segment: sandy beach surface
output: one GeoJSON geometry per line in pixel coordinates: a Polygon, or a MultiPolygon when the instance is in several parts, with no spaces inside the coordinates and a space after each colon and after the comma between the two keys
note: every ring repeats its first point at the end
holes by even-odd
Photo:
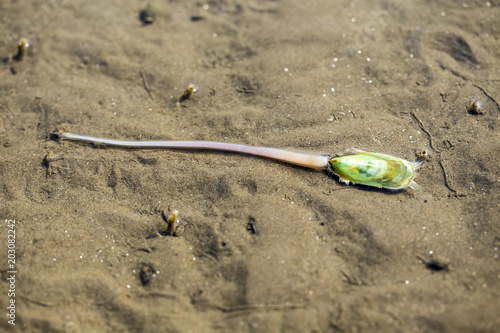
{"type": "Polygon", "coordinates": [[[0,0],[0,216],[2,223],[0,234],[0,331],[19,332],[499,332],[500,322],[500,5],[499,1],[400,1],[254,0],[188,1],[0,0]],[[413,161],[424,151],[427,157],[415,180],[423,189],[394,191],[341,183],[333,174],[254,157],[222,152],[177,150],[127,150],[62,140],[50,134],[65,125],[74,133],[126,140],[211,140],[331,155],[350,148],[393,155],[413,161]],[[177,209],[182,219],[174,235],[166,234],[167,218],[177,209]],[[198,91],[184,101],[179,100],[190,82],[198,91]],[[22,57],[17,51],[21,37],[29,43],[22,57]]]}

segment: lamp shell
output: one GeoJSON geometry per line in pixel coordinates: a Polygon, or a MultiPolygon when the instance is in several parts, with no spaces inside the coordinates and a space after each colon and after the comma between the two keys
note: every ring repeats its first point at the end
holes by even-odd
{"type": "Polygon", "coordinates": [[[416,171],[421,166],[422,162],[412,162],[392,156],[383,154],[366,152],[355,149],[349,149],[342,154],[332,157],[329,161],[332,172],[338,176],[341,182],[347,184],[351,183],[395,190],[402,189],[408,187],[416,189],[420,189],[419,185],[414,182],[416,171]]]}

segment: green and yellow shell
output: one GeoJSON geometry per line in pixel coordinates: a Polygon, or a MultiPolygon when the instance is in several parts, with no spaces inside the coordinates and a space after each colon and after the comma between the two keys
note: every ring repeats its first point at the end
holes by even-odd
{"type": "Polygon", "coordinates": [[[392,189],[402,189],[408,187],[418,189],[419,187],[414,181],[416,174],[415,170],[422,165],[418,162],[412,162],[389,155],[360,151],[356,149],[351,149],[338,156],[332,157],[329,162],[333,172],[339,177],[341,182],[359,184],[381,188],[392,189]]]}

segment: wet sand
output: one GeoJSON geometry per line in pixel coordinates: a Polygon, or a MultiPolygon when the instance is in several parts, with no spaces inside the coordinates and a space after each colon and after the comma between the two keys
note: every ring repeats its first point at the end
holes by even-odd
{"type": "MultiPolygon", "coordinates": [[[[146,1],[2,1],[1,5],[0,138],[1,163],[0,218],[16,220],[16,326],[10,325],[2,314],[1,330],[46,332],[497,332],[500,324],[500,134],[500,46],[499,5],[497,1],[207,1],[159,1],[153,24],[142,23],[146,1]],[[416,179],[422,190],[391,191],[341,184],[335,176],[259,158],[207,151],[109,149],[54,139],[49,134],[66,122],[75,133],[119,139],[158,140],[210,140],[331,154],[353,147],[414,160],[424,150],[429,155],[416,179]],[[178,236],[156,236],[167,225],[163,218],[178,209],[185,232],[178,236]],[[23,61],[13,60],[21,36],[31,42],[23,61]],[[198,92],[181,103],[177,102],[189,83],[197,84],[198,92]],[[44,157],[52,151],[59,159],[44,164],[44,157]]],[[[1,309],[8,307],[7,223],[0,232],[1,309]]]]}

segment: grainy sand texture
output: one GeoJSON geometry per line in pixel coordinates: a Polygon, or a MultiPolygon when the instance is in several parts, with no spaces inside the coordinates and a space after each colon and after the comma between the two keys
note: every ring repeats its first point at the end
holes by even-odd
{"type": "Polygon", "coordinates": [[[499,332],[500,323],[500,10],[498,1],[432,1],[254,0],[188,1],[0,0],[0,221],[0,331],[25,332],[499,332]],[[426,159],[415,180],[423,189],[394,191],[339,183],[337,176],[260,158],[220,152],[177,150],[125,150],[57,139],[53,132],[67,124],[73,133],[127,140],[209,140],[279,148],[330,155],[351,148],[393,155],[413,161],[424,151],[426,159]],[[174,235],[167,235],[165,220],[177,209],[182,219],[174,235]],[[179,101],[190,82],[198,89],[190,98],[179,101]],[[23,57],[17,55],[20,38],[29,41],[23,57]],[[14,252],[9,252],[9,224],[15,232],[14,252]],[[8,317],[11,300],[15,301],[14,322],[8,317]]]}

